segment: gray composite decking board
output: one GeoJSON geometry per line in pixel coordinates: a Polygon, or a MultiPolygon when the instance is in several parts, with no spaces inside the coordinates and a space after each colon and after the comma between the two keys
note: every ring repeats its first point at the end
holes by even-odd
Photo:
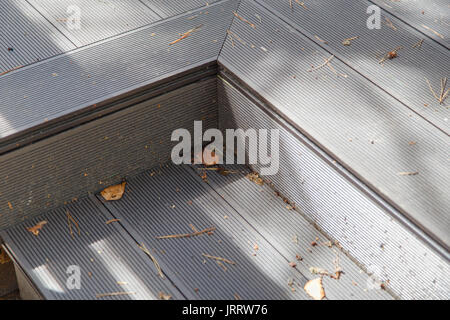
{"type": "Polygon", "coordinates": [[[447,0],[420,0],[398,1],[372,0],[371,1],[415,28],[448,48],[450,44],[450,7],[447,0]]]}
{"type": "Polygon", "coordinates": [[[96,192],[111,184],[119,182],[124,177],[130,176],[169,160],[172,147],[176,142],[171,142],[171,133],[178,128],[185,128],[193,132],[194,120],[203,120],[203,128],[217,127],[216,79],[212,78],[192,84],[87,123],[27,146],[0,156],[0,229],[6,228],[47,210],[62,206],[65,202],[96,192]]]}
{"type": "Polygon", "coordinates": [[[95,109],[96,104],[108,99],[120,96],[130,91],[150,84],[190,69],[216,60],[232,18],[223,12],[232,12],[238,3],[232,0],[219,2],[209,7],[207,15],[201,15],[192,21],[188,19],[190,14],[167,19],[114,38],[85,47],[5,75],[0,78],[0,120],[2,124],[0,128],[0,140],[38,126],[48,126],[58,122],[58,118],[84,110],[95,109]],[[179,34],[201,25],[203,26],[190,36],[172,45],[170,43],[180,38],[179,34]]]}
{"type": "Polygon", "coordinates": [[[204,11],[208,11],[208,6],[218,1],[219,0],[185,0],[181,1],[177,0],[141,0],[141,1],[159,15],[163,17],[170,17],[176,15],[202,7],[203,7],[204,11]]]}
{"type": "Polygon", "coordinates": [[[189,169],[182,166],[168,165],[143,174],[127,181],[127,191],[120,201],[107,202],[106,206],[138,242],[143,242],[157,253],[157,258],[163,271],[170,271],[170,279],[177,287],[182,286],[188,289],[182,293],[189,299],[217,299],[234,300],[236,295],[243,299],[309,299],[303,289],[306,280],[302,274],[290,266],[286,260],[207,185],[189,169]],[[191,224],[198,230],[213,227],[217,228],[213,234],[187,238],[163,239],[156,239],[157,236],[192,233],[191,224]],[[214,260],[201,256],[207,254],[232,260],[236,265],[224,263],[226,271],[214,260]],[[295,293],[288,285],[289,279],[294,279],[295,293]],[[259,250],[255,253],[254,244],[259,245],[259,250]]]}
{"type": "Polygon", "coordinates": [[[78,202],[44,214],[15,227],[1,233],[3,239],[10,252],[39,290],[46,300],[76,299],[91,300],[96,299],[97,294],[120,292],[135,292],[135,294],[123,295],[101,298],[114,300],[159,299],[159,291],[168,294],[177,299],[185,298],[170,282],[167,278],[161,279],[152,260],[140,249],[136,243],[118,223],[106,224],[112,217],[99,201],[94,197],[82,199],[78,202]],[[67,273],[69,266],[78,266],[81,274],[80,289],[69,289],[66,284],[69,277],[72,273],[67,273]],[[67,221],[67,210],[78,223],[80,230],[80,235],[73,224],[73,239],[70,233],[67,221]],[[48,221],[37,236],[26,230],[41,221],[48,221]]]}
{"type": "MultiPolygon", "coordinates": [[[[273,188],[293,203],[302,215],[332,239],[338,241],[345,251],[367,270],[378,273],[380,278],[385,281],[390,280],[388,287],[395,296],[405,299],[448,299],[450,283],[448,276],[450,270],[447,251],[438,253],[436,247],[430,247],[430,242],[424,242],[425,238],[405,218],[376,194],[364,185],[337,162],[320,149],[304,135],[300,133],[280,117],[275,116],[272,111],[258,104],[255,99],[242,93],[224,79],[218,83],[219,105],[223,106],[219,111],[219,124],[221,130],[230,128],[280,130],[279,156],[280,160],[279,170],[275,175],[263,177],[273,184],[273,188]]],[[[258,164],[251,167],[259,173],[264,165],[258,164]]],[[[258,227],[257,230],[264,230],[264,227],[258,227]]]]}
{"type": "Polygon", "coordinates": [[[326,235],[319,231],[301,215],[296,211],[289,210],[284,200],[273,191],[267,184],[260,186],[252,182],[245,176],[250,170],[242,166],[236,165],[224,167],[233,172],[225,176],[213,171],[207,171],[207,183],[222,197],[259,233],[287,259],[296,262],[299,271],[309,277],[316,277],[310,272],[310,267],[322,268],[333,274],[336,266],[335,261],[339,259],[338,264],[345,272],[338,281],[327,277],[323,277],[323,284],[328,298],[333,300],[338,299],[368,299],[372,300],[379,299],[393,299],[385,290],[367,290],[366,280],[370,277],[338,248],[334,246],[330,248],[327,243],[329,240],[326,235]],[[314,247],[310,244],[315,240],[319,245],[314,247]],[[300,255],[302,260],[298,261],[295,255],[300,255]]]}
{"type": "MultiPolygon", "coordinates": [[[[14,68],[30,64],[64,52],[76,47],[67,39],[53,26],[47,21],[32,7],[24,1],[6,0],[0,2],[0,74],[14,68]],[[8,48],[14,49],[10,52],[8,48]]],[[[0,114],[0,128],[5,127],[3,121],[0,114]]]]}
{"type": "Polygon", "coordinates": [[[319,62],[328,57],[328,53],[319,46],[254,2],[242,1],[238,12],[243,18],[251,19],[257,25],[254,29],[239,19],[235,19],[230,31],[242,41],[227,39],[218,61],[254,90],[295,127],[305,134],[365,183],[382,196],[436,240],[448,248],[450,241],[448,230],[450,226],[449,213],[450,199],[446,194],[449,187],[449,178],[447,150],[449,141],[448,135],[438,129],[337,59],[333,60],[333,66],[338,73],[345,73],[347,77],[335,77],[328,68],[322,68],[314,72],[307,72],[311,67],[311,60],[319,62]],[[413,176],[400,175],[405,172],[419,172],[413,176]],[[262,23],[256,18],[251,18],[256,14],[261,18],[262,23]]]}
{"type": "Polygon", "coordinates": [[[135,29],[154,22],[162,18],[138,0],[120,0],[108,1],[76,0],[26,0],[33,6],[50,22],[58,28],[58,30],[79,47],[131,30],[135,29]],[[79,27],[74,28],[67,20],[79,18],[74,11],[68,10],[72,6],[76,7],[80,10],[79,27]]]}
{"type": "MultiPolygon", "coordinates": [[[[293,11],[283,1],[273,0],[256,0],[261,4],[271,8],[272,12],[291,24],[295,28],[328,51],[314,57],[308,52],[297,51],[297,54],[307,61],[309,66],[305,71],[313,65],[318,66],[333,54],[372,82],[373,91],[378,86],[403,103],[409,108],[429,121],[441,130],[450,134],[450,111],[446,105],[441,105],[433,96],[425,79],[428,79],[436,92],[440,92],[440,79],[450,75],[450,54],[448,50],[388,13],[382,12],[383,22],[380,30],[369,30],[365,24],[369,16],[366,12],[367,7],[372,4],[368,1],[335,0],[311,1],[307,6],[307,10],[297,5],[293,11]],[[379,62],[385,54],[400,46],[404,47],[398,51],[398,57],[380,64],[379,62]],[[359,36],[349,47],[342,44],[343,39],[359,36]],[[387,26],[384,21],[388,16],[397,29],[396,31],[387,26]],[[420,48],[411,48],[421,39],[425,40],[420,48]],[[325,44],[317,39],[316,36],[328,43],[325,44]]],[[[326,68],[320,72],[315,72],[316,75],[327,74],[334,76],[330,69],[326,68]]],[[[365,95],[359,88],[353,88],[358,94],[365,95]]],[[[274,35],[273,41],[275,47],[277,43],[274,35]]],[[[263,21],[262,26],[269,23],[263,21]]],[[[269,28],[274,26],[265,26],[269,28]]]]}

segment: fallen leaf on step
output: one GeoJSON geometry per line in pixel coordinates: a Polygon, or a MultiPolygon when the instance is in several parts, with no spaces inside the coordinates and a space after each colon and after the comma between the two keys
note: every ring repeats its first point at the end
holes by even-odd
{"type": "Polygon", "coordinates": [[[304,289],[309,296],[310,296],[315,300],[321,300],[326,297],[324,289],[322,285],[322,278],[317,278],[307,282],[304,287],[304,289]]]}
{"type": "Polygon", "coordinates": [[[164,292],[159,292],[159,299],[162,300],[169,300],[173,297],[170,295],[162,293],[164,292]]]}
{"type": "Polygon", "coordinates": [[[122,183],[117,185],[111,186],[105,189],[101,192],[102,197],[106,200],[108,201],[117,200],[121,199],[125,191],[126,182],[122,182],[122,183]]]}
{"type": "Polygon", "coordinates": [[[40,231],[40,228],[41,230],[46,223],[47,225],[47,221],[42,221],[38,223],[34,226],[26,229],[28,230],[28,231],[32,233],[36,236],[38,236],[38,235],[40,231]]]}

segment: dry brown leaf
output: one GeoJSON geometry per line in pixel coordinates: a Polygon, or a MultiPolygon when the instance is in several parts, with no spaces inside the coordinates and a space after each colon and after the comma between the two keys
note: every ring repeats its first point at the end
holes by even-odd
{"type": "Polygon", "coordinates": [[[107,201],[120,200],[122,197],[125,191],[126,182],[122,182],[122,183],[117,185],[111,186],[105,189],[101,192],[102,197],[107,201]]]}
{"type": "Polygon", "coordinates": [[[42,229],[44,225],[48,223],[47,221],[41,221],[34,226],[26,229],[32,233],[36,236],[38,236],[40,229],[42,229]]]}
{"type": "Polygon", "coordinates": [[[162,300],[169,300],[173,297],[171,295],[163,293],[164,292],[159,292],[159,299],[162,300]]]}
{"type": "Polygon", "coordinates": [[[308,295],[312,297],[315,300],[321,300],[326,297],[324,288],[323,287],[322,282],[322,278],[317,278],[307,282],[304,287],[304,289],[308,295]]]}
{"type": "Polygon", "coordinates": [[[0,247],[0,264],[5,264],[11,261],[8,255],[7,255],[5,250],[0,247]]]}

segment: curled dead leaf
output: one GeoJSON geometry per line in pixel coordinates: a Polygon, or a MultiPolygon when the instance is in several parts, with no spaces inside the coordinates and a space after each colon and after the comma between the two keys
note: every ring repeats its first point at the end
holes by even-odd
{"type": "Polygon", "coordinates": [[[312,297],[315,300],[321,300],[326,297],[325,292],[325,291],[322,284],[322,278],[317,278],[307,282],[304,287],[304,289],[308,295],[312,297]]]}
{"type": "Polygon", "coordinates": [[[102,197],[107,201],[120,200],[122,197],[125,191],[126,182],[122,182],[122,183],[117,185],[111,186],[107,188],[102,191],[101,192],[102,197]]]}
{"type": "Polygon", "coordinates": [[[34,226],[26,229],[28,230],[28,231],[32,233],[36,236],[38,236],[38,235],[40,231],[40,228],[41,230],[46,223],[47,225],[47,221],[42,221],[38,223],[34,226]]]}

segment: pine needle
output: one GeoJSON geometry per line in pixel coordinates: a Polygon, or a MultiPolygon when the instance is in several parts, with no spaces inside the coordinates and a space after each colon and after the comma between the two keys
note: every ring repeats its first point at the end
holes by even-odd
{"type": "Polygon", "coordinates": [[[139,248],[151,258],[157,270],[160,277],[163,278],[164,278],[164,276],[162,272],[161,268],[157,260],[156,259],[145,246],[143,243],[142,246],[140,246],[138,245],[139,248]]]}
{"type": "Polygon", "coordinates": [[[218,261],[220,261],[230,264],[235,265],[236,263],[225,258],[214,256],[213,256],[206,254],[202,254],[203,257],[204,255],[204,257],[218,261]]]}
{"type": "Polygon", "coordinates": [[[214,231],[217,229],[214,227],[210,227],[212,228],[207,228],[203,230],[191,233],[185,234],[179,234],[162,236],[155,237],[158,239],[164,239],[181,238],[185,238],[197,236],[205,233],[209,233],[214,231]]]}

